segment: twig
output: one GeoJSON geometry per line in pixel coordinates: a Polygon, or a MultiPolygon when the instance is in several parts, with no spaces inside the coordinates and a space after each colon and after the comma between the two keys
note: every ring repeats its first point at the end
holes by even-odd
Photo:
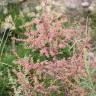
{"type": "Polygon", "coordinates": [[[87,16],[86,19],[86,27],[85,31],[86,37],[88,36],[89,38],[89,32],[88,28],[89,22],[89,16],[87,16]]]}

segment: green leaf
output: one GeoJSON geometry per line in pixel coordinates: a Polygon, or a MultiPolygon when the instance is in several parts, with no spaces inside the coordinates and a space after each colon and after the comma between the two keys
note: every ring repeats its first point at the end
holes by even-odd
{"type": "Polygon", "coordinates": [[[12,15],[13,19],[17,16],[18,16],[20,11],[20,7],[19,3],[9,3],[7,6],[9,13],[10,14],[12,15]]]}

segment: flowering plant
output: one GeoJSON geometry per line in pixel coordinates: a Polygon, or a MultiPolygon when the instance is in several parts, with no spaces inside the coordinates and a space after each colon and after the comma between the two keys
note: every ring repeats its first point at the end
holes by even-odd
{"type": "Polygon", "coordinates": [[[79,80],[79,77],[82,76],[86,77],[86,73],[84,69],[84,63],[83,52],[83,48],[88,48],[90,47],[88,43],[88,38],[81,38],[80,33],[81,35],[80,30],[78,34],[78,30],[70,27],[68,28],[63,28],[62,23],[64,22],[68,22],[66,16],[60,17],[59,18],[53,15],[49,15],[49,14],[45,12],[41,17],[38,17],[32,20],[32,22],[30,26],[26,26],[28,32],[25,33],[26,37],[25,39],[16,39],[17,41],[21,41],[26,43],[25,48],[31,49],[32,51],[37,52],[38,52],[40,56],[45,56],[46,58],[42,61],[40,61],[37,57],[37,60],[35,62],[33,56],[19,59],[16,63],[21,65],[21,69],[20,72],[19,72],[15,70],[15,74],[17,75],[18,82],[21,86],[20,85],[21,94],[24,96],[36,96],[39,94],[40,96],[40,94],[44,96],[49,96],[49,94],[57,94],[61,96],[60,94],[66,94],[64,95],[66,96],[70,96],[67,94],[70,94],[72,96],[84,96],[86,92],[85,91],[85,90],[81,88],[78,84],[77,80],[79,80]],[[66,58],[64,54],[66,54],[59,50],[61,50],[65,48],[66,46],[70,55],[66,58]],[[69,86],[73,87],[73,90],[67,87],[69,86]],[[35,29],[32,29],[33,24],[35,27],[35,29]],[[64,56],[62,58],[60,57],[63,53],[64,56]],[[71,81],[74,80],[74,82],[71,81]],[[65,84],[67,83],[68,85],[65,84]],[[63,93],[62,92],[63,89],[63,93]]]}

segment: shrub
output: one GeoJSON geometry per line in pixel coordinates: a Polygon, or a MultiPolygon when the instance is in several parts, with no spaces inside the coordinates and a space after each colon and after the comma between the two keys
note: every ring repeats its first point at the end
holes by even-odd
{"type": "MultiPolygon", "coordinates": [[[[50,14],[50,15],[45,11],[42,15],[42,16],[35,18],[32,20],[31,25],[27,26],[26,25],[27,30],[26,34],[25,32],[26,37],[25,39],[19,38],[17,39],[16,37],[16,40],[21,42],[25,42],[25,48],[30,49],[31,49],[31,51],[30,56],[25,56],[24,58],[20,58],[14,63],[18,64],[17,69],[13,70],[13,71],[16,75],[16,86],[12,89],[14,89],[14,96],[50,96],[58,95],[61,96],[85,96],[87,91],[81,87],[80,86],[78,83],[79,80],[81,76],[85,78],[86,78],[87,74],[84,68],[85,60],[84,62],[83,49],[86,48],[90,48],[90,44],[88,43],[89,39],[90,38],[81,38],[80,34],[81,34],[82,31],[80,29],[78,32],[78,30],[71,27],[67,28],[64,28],[62,25],[63,22],[68,20],[65,16],[59,18],[55,16],[50,14]],[[35,27],[33,30],[32,26],[35,25],[35,27]],[[36,54],[33,55],[34,51],[36,54]],[[39,58],[43,58],[42,60],[39,58]],[[68,55],[65,54],[67,53],[68,55]]],[[[92,68],[91,64],[90,65],[92,68]]]]}

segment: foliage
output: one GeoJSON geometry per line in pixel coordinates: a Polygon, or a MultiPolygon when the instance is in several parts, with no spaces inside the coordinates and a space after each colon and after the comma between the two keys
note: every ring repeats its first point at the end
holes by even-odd
{"type": "MultiPolygon", "coordinates": [[[[19,3],[13,4],[9,3],[7,7],[8,9],[8,13],[4,14],[2,9],[0,16],[0,25],[5,22],[6,18],[7,17],[11,15],[13,21],[15,26],[15,29],[5,30],[7,34],[3,34],[4,38],[2,39],[1,37],[0,50],[0,96],[95,96],[96,94],[96,64],[95,57],[91,54],[89,54],[89,49],[91,48],[89,42],[91,40],[87,37],[85,37],[85,32],[84,25],[79,26],[80,22],[76,21],[74,25],[73,22],[74,20],[70,22],[66,15],[61,16],[59,17],[53,14],[47,13],[46,8],[47,7],[42,6],[45,8],[39,11],[39,17],[38,15],[38,11],[37,11],[32,14],[36,14],[32,17],[29,17],[21,14],[22,12],[21,8],[19,3]],[[8,35],[9,30],[11,34],[8,35]],[[82,38],[81,34],[83,34],[84,35],[82,38]]],[[[95,14],[94,17],[89,16],[92,18],[92,27],[94,31],[95,29],[95,14]]]]}
{"type": "Polygon", "coordinates": [[[20,94],[22,94],[24,96],[32,96],[32,95],[36,96],[39,94],[41,94],[41,96],[45,96],[49,94],[59,94],[57,95],[64,94],[68,94],[72,96],[76,96],[78,93],[78,96],[85,96],[86,94],[85,90],[81,88],[77,81],[79,81],[80,78],[78,78],[82,76],[86,77],[86,72],[83,65],[84,64],[83,55],[83,48],[88,47],[89,47],[88,40],[89,42],[88,38],[80,38],[80,32],[79,34],[75,31],[78,31],[71,28],[63,28],[62,25],[62,21],[67,18],[63,18],[59,19],[57,17],[49,15],[48,13],[44,13],[41,17],[37,18],[39,17],[33,19],[31,25],[27,26],[26,29],[27,27],[29,31],[25,33],[26,37],[27,38],[21,39],[23,38],[16,38],[16,41],[25,42],[26,45],[25,46],[26,49],[35,50],[32,52],[36,53],[30,56],[26,56],[15,61],[16,64],[20,64],[17,70],[14,70],[15,75],[16,73],[17,79],[17,83],[21,85],[17,87],[16,92],[18,91],[18,88],[20,88],[20,94]],[[34,30],[31,26],[35,24],[36,24],[36,29],[34,30]],[[39,55],[40,56],[46,57],[43,60],[39,59],[39,55]],[[71,91],[68,87],[68,86],[72,86],[73,89],[71,91]],[[59,89],[63,88],[64,93],[59,89]],[[75,77],[76,75],[77,80],[76,82],[75,77]],[[71,81],[73,78],[74,82],[71,81]],[[66,81],[68,85],[65,84],[66,81]],[[34,62],[34,58],[36,58],[35,60],[34,62]],[[59,84],[57,83],[58,81],[59,83],[59,84]],[[66,91],[67,89],[67,93],[66,91]]]}
{"type": "Polygon", "coordinates": [[[94,14],[90,14],[91,22],[90,27],[91,25],[92,31],[92,33],[91,33],[93,41],[96,41],[95,36],[96,38],[96,22],[95,24],[96,20],[96,13],[92,13],[94,14]]]}
{"type": "Polygon", "coordinates": [[[96,71],[96,66],[95,65],[93,65],[94,64],[94,60],[90,62],[89,63],[87,59],[88,57],[87,56],[88,56],[88,52],[87,52],[87,49],[84,49],[84,64],[86,65],[84,67],[85,67],[85,70],[87,74],[86,74],[86,77],[80,77],[80,84],[83,87],[88,90],[88,96],[95,96],[96,95],[96,81],[95,81],[95,78],[94,76],[96,71]],[[91,64],[91,66],[94,66],[94,68],[90,68],[90,64],[91,64]],[[92,63],[93,63],[93,64],[92,63]]]}

